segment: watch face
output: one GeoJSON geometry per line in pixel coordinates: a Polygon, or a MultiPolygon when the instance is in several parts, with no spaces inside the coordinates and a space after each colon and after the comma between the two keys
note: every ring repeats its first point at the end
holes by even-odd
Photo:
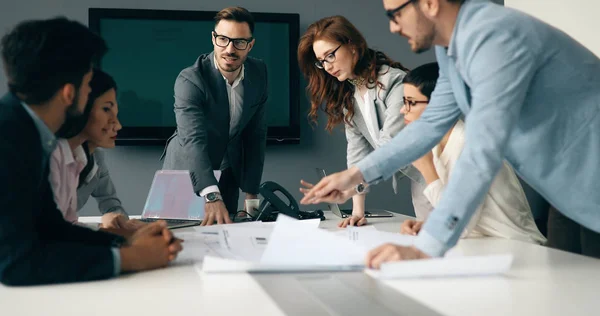
{"type": "Polygon", "coordinates": [[[364,184],[360,183],[361,184],[358,184],[356,189],[358,193],[362,193],[363,192],[365,187],[364,188],[364,184]]]}
{"type": "Polygon", "coordinates": [[[212,201],[214,201],[216,198],[216,193],[213,192],[206,195],[207,200],[212,201]]]}

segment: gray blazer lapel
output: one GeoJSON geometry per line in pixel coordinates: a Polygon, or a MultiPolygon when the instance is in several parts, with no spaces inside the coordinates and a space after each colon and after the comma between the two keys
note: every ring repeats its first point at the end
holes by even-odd
{"type": "Polygon", "coordinates": [[[374,89],[370,89],[369,92],[370,99],[372,100],[375,107],[375,114],[372,118],[373,124],[377,127],[375,130],[377,139],[379,137],[379,133],[383,127],[385,120],[385,113],[387,109],[383,101],[383,100],[378,99],[378,86],[374,89]]]}
{"type": "Polygon", "coordinates": [[[213,78],[209,81],[209,85],[214,84],[214,88],[210,92],[214,98],[219,116],[226,116],[227,127],[227,131],[229,131],[230,113],[229,97],[228,97],[226,84],[225,80],[219,70],[215,67],[214,52],[209,55],[209,56],[205,62],[210,64],[205,65],[205,69],[210,69],[210,73],[213,78]]]}

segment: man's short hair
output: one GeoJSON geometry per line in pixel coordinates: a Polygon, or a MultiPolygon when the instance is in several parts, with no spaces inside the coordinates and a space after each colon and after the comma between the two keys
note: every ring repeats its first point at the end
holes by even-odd
{"type": "Polygon", "coordinates": [[[31,20],[22,22],[3,37],[0,43],[2,59],[8,80],[9,91],[17,95],[25,102],[29,104],[40,104],[48,101],[66,84],[73,84],[77,89],[81,84],[84,75],[90,71],[93,63],[101,58],[107,50],[104,40],[92,32],[85,25],[60,17],[46,20],[31,20]]]}
{"type": "Polygon", "coordinates": [[[251,34],[255,33],[254,32],[254,23],[255,25],[254,19],[250,12],[246,9],[241,7],[228,7],[218,12],[214,18],[215,22],[215,26],[222,20],[234,21],[236,22],[243,23],[243,22],[247,23],[250,29],[251,34]]]}

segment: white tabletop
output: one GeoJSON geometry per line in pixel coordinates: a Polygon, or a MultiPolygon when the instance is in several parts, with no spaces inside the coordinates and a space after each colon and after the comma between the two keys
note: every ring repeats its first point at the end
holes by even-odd
{"type": "MultiPolygon", "coordinates": [[[[589,258],[515,241],[491,239],[460,240],[458,247],[465,255],[504,253],[513,253],[516,261],[508,275],[494,277],[427,279],[392,281],[385,281],[386,284],[444,315],[566,315],[597,315],[598,297],[600,290],[600,260],[589,258]]],[[[111,280],[63,285],[15,288],[0,286],[0,315],[223,315],[284,315],[283,311],[249,274],[212,275],[199,275],[192,266],[178,266],[159,270],[122,276],[111,280]]],[[[400,221],[407,217],[396,216],[391,219],[377,219],[370,222],[380,230],[398,231],[400,221]]],[[[328,220],[322,222],[322,227],[332,229],[336,226],[338,219],[330,213],[326,214],[328,220]]]]}

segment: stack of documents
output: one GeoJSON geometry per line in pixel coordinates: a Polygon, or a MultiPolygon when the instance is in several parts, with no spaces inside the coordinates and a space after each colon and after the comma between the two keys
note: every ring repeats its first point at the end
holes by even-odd
{"type": "MultiPolygon", "coordinates": [[[[361,271],[365,269],[365,259],[368,251],[386,243],[408,246],[413,244],[415,236],[377,231],[373,226],[353,227],[334,232],[318,229],[319,219],[299,221],[280,214],[275,223],[252,223],[225,225],[210,227],[198,227],[192,240],[193,256],[182,252],[183,260],[196,262],[196,269],[201,273],[271,272],[276,273],[291,272],[344,271],[361,271]],[[203,238],[196,237],[199,235],[211,236],[203,238]]],[[[388,263],[382,265],[381,270],[368,272],[374,277],[385,279],[396,278],[487,275],[505,272],[510,268],[513,259],[511,255],[471,257],[455,255],[449,257],[388,263]]],[[[189,243],[187,239],[184,246],[189,248],[189,243]]]]}

